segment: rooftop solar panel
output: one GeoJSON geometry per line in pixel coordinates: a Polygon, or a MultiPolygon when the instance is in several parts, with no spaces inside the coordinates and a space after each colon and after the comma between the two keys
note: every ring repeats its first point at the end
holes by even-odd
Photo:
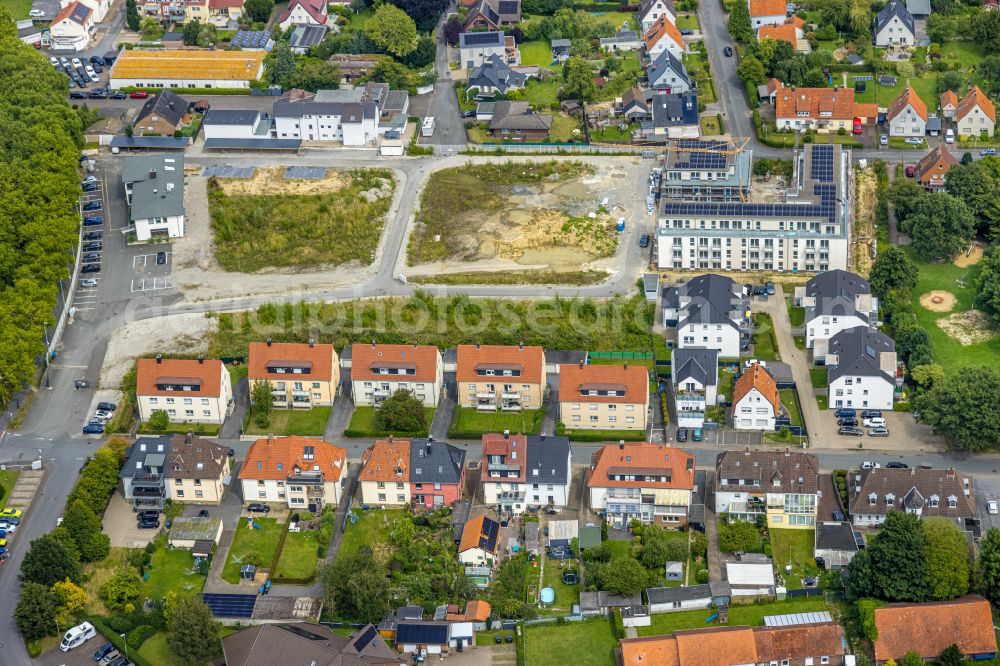
{"type": "Polygon", "coordinates": [[[362,651],[371,644],[374,639],[378,636],[378,631],[370,625],[361,635],[351,640],[358,651],[362,651]]]}
{"type": "Polygon", "coordinates": [[[213,615],[218,617],[251,618],[257,599],[257,595],[224,594],[203,594],[203,601],[212,611],[213,615]]]}

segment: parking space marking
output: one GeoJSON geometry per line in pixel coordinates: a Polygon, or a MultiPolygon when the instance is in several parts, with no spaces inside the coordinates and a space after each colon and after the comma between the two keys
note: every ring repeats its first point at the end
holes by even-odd
{"type": "MultiPolygon", "coordinates": [[[[134,256],[133,259],[133,268],[143,268],[148,264],[156,265],[156,257],[158,253],[147,253],[134,256]]],[[[167,259],[166,263],[169,263],[172,252],[170,251],[165,251],[166,259],[167,259]]]]}
{"type": "Polygon", "coordinates": [[[135,293],[169,289],[174,288],[168,277],[154,277],[152,278],[131,279],[131,292],[135,293]]]}

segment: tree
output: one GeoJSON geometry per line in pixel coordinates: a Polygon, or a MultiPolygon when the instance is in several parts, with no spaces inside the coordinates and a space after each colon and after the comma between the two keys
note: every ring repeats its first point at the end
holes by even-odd
{"type": "Polygon", "coordinates": [[[944,369],[940,364],[934,363],[918,365],[911,368],[910,373],[911,377],[917,385],[926,390],[930,389],[937,383],[944,379],[944,369]]]}
{"type": "Polygon", "coordinates": [[[381,404],[375,415],[375,426],[380,431],[396,433],[417,433],[426,429],[426,417],[422,403],[409,390],[398,390],[381,404]]]}
{"type": "MultiPolygon", "coordinates": [[[[964,84],[964,74],[958,71],[950,70],[949,71],[941,72],[936,84],[936,91],[939,95],[947,91],[959,91],[964,84]]],[[[950,40],[941,40],[943,42],[950,40]]]]}
{"type": "Polygon", "coordinates": [[[653,539],[643,547],[640,559],[643,565],[649,569],[662,569],[669,560],[666,543],[663,539],[653,539]]]}
{"type": "Polygon", "coordinates": [[[957,644],[952,644],[942,652],[937,663],[941,666],[961,666],[966,663],[965,657],[957,644]]]}
{"type": "Polygon", "coordinates": [[[894,210],[901,229],[905,232],[908,228],[906,222],[921,200],[928,195],[926,190],[918,183],[910,179],[897,179],[890,187],[889,200],[894,210]]]}
{"type": "Polygon", "coordinates": [[[748,89],[754,89],[759,85],[765,83],[767,79],[765,70],[761,61],[751,55],[742,59],[737,67],[737,74],[741,81],[745,84],[748,89]]]}
{"type": "Polygon", "coordinates": [[[925,329],[917,326],[896,327],[895,334],[896,350],[899,355],[908,366],[924,365],[931,362],[932,358],[929,335],[925,329]]]}
{"type": "Polygon", "coordinates": [[[1000,92],[1000,55],[991,55],[982,59],[977,68],[977,74],[984,82],[983,88],[987,94],[994,96],[1000,92]]]}
{"type": "MultiPolygon", "coordinates": [[[[943,44],[949,42],[954,41],[957,36],[957,26],[955,20],[951,17],[938,13],[933,13],[926,19],[926,29],[928,36],[933,43],[943,44]]],[[[957,87],[953,87],[948,89],[957,90],[957,87]]]]}
{"type": "Polygon", "coordinates": [[[977,582],[983,593],[994,605],[1000,601],[1000,529],[990,527],[980,543],[980,551],[977,570],[977,582]]]}
{"type": "Polygon", "coordinates": [[[338,89],[341,79],[341,71],[337,64],[313,58],[309,58],[299,63],[290,81],[290,86],[312,92],[324,89],[338,89]]]}
{"type": "Polygon", "coordinates": [[[288,43],[283,41],[278,43],[267,57],[267,61],[270,72],[270,78],[271,82],[284,86],[295,72],[296,67],[295,58],[288,43]]]}
{"type": "Polygon", "coordinates": [[[126,0],[126,22],[129,29],[134,32],[138,31],[140,27],[140,19],[136,2],[136,0],[126,0]]]}
{"type": "Polygon", "coordinates": [[[925,666],[925,663],[921,655],[913,651],[909,651],[904,656],[899,666],[925,666]]]}
{"type": "Polygon", "coordinates": [[[602,589],[613,594],[628,596],[639,592],[646,587],[648,578],[645,569],[637,560],[629,557],[616,560],[611,564],[603,567],[602,578],[602,589]]]}
{"type": "Polygon", "coordinates": [[[109,609],[129,613],[134,610],[134,606],[141,594],[141,580],[138,574],[130,568],[126,567],[122,569],[106,582],[100,589],[100,596],[109,609]],[[128,610],[131,605],[132,609],[128,610]]]}
{"type": "Polygon", "coordinates": [[[255,381],[251,393],[251,398],[252,410],[255,416],[255,420],[260,427],[266,427],[269,423],[269,416],[273,406],[274,398],[272,392],[272,384],[268,379],[255,381]]]}
{"type": "Polygon", "coordinates": [[[464,24],[461,18],[457,15],[451,15],[444,27],[444,37],[447,43],[453,47],[458,47],[460,36],[464,31],[464,24]]]}
{"type": "Polygon", "coordinates": [[[68,579],[77,583],[80,579],[80,564],[64,544],[50,535],[46,535],[32,542],[21,566],[20,577],[23,582],[31,582],[43,585],[47,588],[58,582],[68,579]]]}
{"type": "Polygon", "coordinates": [[[207,48],[213,45],[218,41],[217,29],[214,25],[208,24],[200,27],[197,37],[196,42],[199,47],[207,48]]]}
{"type": "Polygon", "coordinates": [[[976,218],[976,225],[979,232],[989,236],[991,228],[995,228],[1000,219],[1000,169],[995,168],[996,160],[988,158],[977,162],[954,165],[945,176],[945,188],[947,193],[962,200],[976,218]]]}
{"type": "Polygon", "coordinates": [[[171,653],[185,664],[203,664],[215,656],[219,645],[221,624],[215,620],[209,607],[199,599],[185,595],[177,598],[168,626],[167,645],[171,653]]]}
{"type": "Polygon", "coordinates": [[[869,280],[873,293],[883,299],[893,290],[905,289],[909,290],[917,286],[918,270],[905,251],[894,245],[887,245],[882,247],[871,269],[869,280]]]}
{"type": "Polygon", "coordinates": [[[411,52],[401,59],[402,64],[412,69],[419,70],[435,62],[437,47],[437,43],[433,36],[429,35],[423,35],[418,38],[417,47],[411,52]]]}
{"type": "Polygon", "coordinates": [[[860,622],[865,636],[870,642],[874,643],[878,637],[878,633],[877,626],[875,622],[875,609],[883,605],[883,604],[873,599],[859,599],[856,603],[857,610],[860,622]]]}
{"type": "Polygon", "coordinates": [[[58,601],[55,594],[47,586],[32,582],[27,582],[22,586],[20,596],[14,614],[15,623],[25,639],[30,641],[40,639],[55,632],[56,628],[55,624],[58,601]]]}
{"type": "Polygon", "coordinates": [[[441,15],[448,8],[449,0],[387,0],[392,4],[404,11],[413,21],[420,32],[429,32],[433,30],[441,15]]]}
{"type": "Polygon", "coordinates": [[[868,596],[891,601],[924,601],[927,596],[925,569],[925,557],[924,536],[919,519],[915,514],[893,511],[888,514],[879,531],[866,548],[855,556],[846,569],[845,590],[849,599],[856,599],[861,596],[868,596]]]}
{"type": "Polygon", "coordinates": [[[66,627],[75,625],[83,614],[87,600],[87,594],[85,590],[67,579],[53,585],[51,589],[57,600],[56,620],[61,627],[66,627]]]}
{"type": "Polygon", "coordinates": [[[384,51],[398,57],[404,57],[416,49],[418,44],[417,30],[413,20],[405,12],[393,5],[386,3],[379,6],[372,18],[367,22],[366,31],[369,38],[384,51]]]}
{"type": "Polygon", "coordinates": [[[849,17],[851,29],[856,37],[862,37],[867,36],[872,22],[872,18],[871,5],[869,0],[850,0],[849,11],[849,17]]]}
{"type": "Polygon", "coordinates": [[[153,410],[148,421],[148,425],[150,429],[156,432],[164,432],[169,425],[169,414],[164,410],[153,410]]]}
{"type": "Polygon", "coordinates": [[[267,22],[269,19],[274,6],[273,0],[246,0],[244,6],[244,10],[249,17],[254,22],[267,22]]]}
{"type": "Polygon", "coordinates": [[[969,548],[967,539],[952,519],[936,516],[925,518],[922,522],[924,538],[924,557],[926,565],[926,579],[930,600],[944,601],[956,598],[967,593],[969,588],[969,548]]]}
{"type": "Polygon", "coordinates": [[[610,561],[613,556],[613,552],[610,547],[606,542],[603,542],[585,550],[583,554],[584,560],[588,562],[592,561],[594,562],[605,563],[610,561]]]}
{"type": "Polygon", "coordinates": [[[974,218],[964,202],[947,194],[938,193],[926,196],[919,200],[914,211],[906,220],[914,251],[922,260],[950,259],[962,251],[973,234],[974,218]]]}
{"type": "Polygon", "coordinates": [[[719,527],[719,548],[725,552],[752,552],[759,551],[759,538],[755,524],[745,521],[733,520],[726,525],[719,527]]]}
{"type": "Polygon", "coordinates": [[[588,61],[577,57],[570,57],[563,66],[564,85],[559,89],[559,100],[573,99],[588,102],[593,100],[596,93],[596,88],[593,82],[593,75],[588,61]]]}
{"type": "Polygon", "coordinates": [[[977,305],[992,314],[995,318],[1000,319],[1000,251],[993,247],[987,251],[982,268],[976,280],[977,295],[976,300],[977,305]]]}
{"type": "Polygon", "coordinates": [[[162,29],[160,22],[152,16],[144,16],[140,22],[140,30],[144,33],[151,33],[159,31],[162,29]]]}
{"type": "Polygon", "coordinates": [[[727,27],[730,34],[735,41],[746,43],[754,40],[754,33],[749,12],[749,4],[741,2],[734,2],[728,20],[727,27]]]}
{"type": "Polygon", "coordinates": [[[199,34],[201,27],[200,19],[196,18],[195,19],[184,24],[182,32],[183,36],[183,43],[188,46],[197,46],[199,34]]]}
{"type": "Polygon", "coordinates": [[[978,13],[973,20],[972,31],[975,41],[979,43],[985,53],[990,54],[1000,53],[1000,14],[987,11],[978,13]]]}
{"type": "Polygon", "coordinates": [[[91,508],[80,499],[76,499],[66,509],[62,526],[66,529],[76,545],[83,562],[93,561],[87,554],[94,534],[99,533],[101,528],[101,521],[91,508]]]}
{"type": "Polygon", "coordinates": [[[974,452],[995,449],[1000,441],[1000,405],[995,397],[1000,394],[1000,375],[992,368],[981,366],[969,366],[935,385],[930,391],[914,398],[915,407],[921,414],[921,420],[943,432],[954,446],[974,452]]]}
{"type": "Polygon", "coordinates": [[[409,86],[409,74],[405,67],[394,60],[390,60],[386,59],[378,63],[371,73],[370,78],[372,81],[388,83],[392,89],[407,89],[409,86]]]}
{"type": "Polygon", "coordinates": [[[359,550],[353,553],[341,554],[331,563],[321,566],[318,573],[318,578],[323,587],[326,603],[339,616],[363,622],[376,622],[390,610],[390,595],[388,579],[384,570],[374,561],[370,552],[359,550]]]}

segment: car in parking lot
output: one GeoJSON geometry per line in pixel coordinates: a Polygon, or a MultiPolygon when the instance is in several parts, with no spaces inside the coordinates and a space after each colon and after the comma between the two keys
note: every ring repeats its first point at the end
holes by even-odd
{"type": "Polygon", "coordinates": [[[697,442],[702,441],[703,437],[702,433],[702,429],[698,428],[694,428],[692,432],[692,441],[697,442]]]}
{"type": "Polygon", "coordinates": [[[247,511],[253,512],[264,513],[268,513],[270,510],[270,506],[266,504],[258,503],[252,503],[247,506],[247,511]]]}
{"type": "Polygon", "coordinates": [[[99,241],[92,241],[84,244],[82,249],[85,251],[98,251],[102,250],[103,244],[99,241]]]}
{"type": "Polygon", "coordinates": [[[103,72],[103,68],[102,64],[98,62],[94,62],[92,66],[93,66],[94,71],[99,74],[103,72]]]}
{"type": "Polygon", "coordinates": [[[92,287],[97,287],[99,283],[97,279],[89,278],[88,279],[84,279],[80,281],[80,286],[85,288],[92,287]]]}
{"type": "Polygon", "coordinates": [[[999,153],[996,148],[987,148],[980,151],[980,156],[995,156],[999,153]]]}
{"type": "Polygon", "coordinates": [[[115,403],[107,402],[99,402],[97,406],[97,410],[113,412],[117,409],[117,405],[115,403]]]}
{"type": "Polygon", "coordinates": [[[10,522],[18,519],[10,518],[8,519],[0,519],[0,531],[8,533],[15,533],[18,527],[19,522],[10,522]]]}
{"type": "Polygon", "coordinates": [[[683,442],[687,441],[688,437],[688,432],[687,428],[678,428],[677,433],[677,442],[683,442]]]}
{"type": "Polygon", "coordinates": [[[101,253],[92,252],[90,253],[84,254],[83,259],[84,262],[101,262],[101,253]]]}
{"type": "Polygon", "coordinates": [[[862,418],[881,418],[882,414],[881,410],[865,410],[861,414],[862,418]]]}
{"type": "Polygon", "coordinates": [[[98,185],[95,183],[91,183],[80,186],[84,193],[90,192],[94,192],[98,190],[98,185]]]}
{"type": "Polygon", "coordinates": [[[79,91],[74,91],[70,92],[70,99],[87,99],[89,95],[85,92],[79,91]]]}
{"type": "Polygon", "coordinates": [[[83,222],[83,226],[95,226],[103,224],[103,217],[97,216],[89,216],[84,218],[83,222]]]}
{"type": "Polygon", "coordinates": [[[688,36],[693,35],[695,31],[693,29],[687,28],[682,28],[684,29],[680,29],[680,34],[684,36],[688,36]]]}
{"type": "Polygon", "coordinates": [[[462,113],[462,117],[465,118],[474,118],[476,114],[477,113],[473,110],[467,110],[463,112],[462,113]]]}
{"type": "Polygon", "coordinates": [[[862,421],[864,426],[870,428],[882,428],[886,427],[886,422],[884,418],[880,417],[876,417],[872,418],[866,418],[862,421]]]}
{"type": "Polygon", "coordinates": [[[158,520],[160,512],[157,510],[143,510],[136,513],[137,520],[158,520]]]}
{"type": "Polygon", "coordinates": [[[835,411],[834,414],[837,418],[852,418],[856,416],[856,410],[852,409],[844,408],[840,408],[835,411]]]}
{"type": "Polygon", "coordinates": [[[94,661],[98,661],[102,659],[106,656],[114,651],[116,651],[113,644],[111,642],[107,642],[99,648],[94,652],[93,657],[94,661]]]}
{"type": "Polygon", "coordinates": [[[919,137],[907,137],[904,142],[910,145],[922,145],[925,141],[919,137]]]}
{"type": "Polygon", "coordinates": [[[197,517],[202,518],[207,518],[209,517],[209,513],[207,509],[202,509],[198,512],[197,517]]]}
{"type": "Polygon", "coordinates": [[[989,500],[986,505],[988,514],[993,515],[997,515],[1000,511],[1000,506],[997,501],[993,500],[989,500]]]}
{"type": "Polygon", "coordinates": [[[129,98],[126,93],[120,91],[116,91],[110,94],[110,99],[120,100],[129,98]]]}
{"type": "Polygon", "coordinates": [[[81,272],[84,273],[96,273],[101,272],[101,264],[97,263],[93,263],[91,264],[86,264],[82,267],[81,272]]]}
{"type": "Polygon", "coordinates": [[[884,134],[880,135],[879,140],[880,145],[885,146],[889,145],[889,139],[888,135],[884,134]]]}
{"type": "Polygon", "coordinates": [[[7,506],[0,513],[0,518],[12,517],[14,518],[21,519],[23,516],[23,510],[7,506]]]}
{"type": "Polygon", "coordinates": [[[137,522],[138,529],[155,529],[159,528],[159,523],[158,519],[154,520],[141,520],[137,522]]]}
{"type": "Polygon", "coordinates": [[[87,241],[98,240],[102,239],[103,235],[101,231],[92,231],[84,234],[83,240],[87,241]]]}
{"type": "Polygon", "coordinates": [[[155,261],[157,265],[162,265],[166,264],[167,257],[165,251],[160,251],[156,253],[155,261]]]}
{"type": "Polygon", "coordinates": [[[645,234],[640,237],[639,246],[641,248],[647,248],[650,243],[650,234],[645,234]]]}
{"type": "Polygon", "coordinates": [[[41,10],[37,9],[31,9],[29,12],[29,17],[34,18],[44,18],[45,12],[41,10]]]}
{"type": "Polygon", "coordinates": [[[858,426],[858,421],[854,418],[840,418],[837,422],[837,426],[850,427],[854,427],[858,426]]]}
{"type": "Polygon", "coordinates": [[[863,436],[865,432],[855,427],[845,427],[847,426],[838,428],[838,434],[845,436],[863,436]]]}
{"type": "Polygon", "coordinates": [[[85,211],[97,211],[102,209],[103,205],[101,201],[97,200],[93,200],[85,203],[82,208],[85,211]]]}
{"type": "Polygon", "coordinates": [[[873,427],[868,429],[868,436],[875,437],[888,437],[889,433],[888,429],[884,427],[873,427]]]}
{"type": "Polygon", "coordinates": [[[879,469],[882,467],[879,463],[871,461],[863,461],[861,465],[861,469],[879,469]]]}
{"type": "Polygon", "coordinates": [[[110,96],[106,89],[95,89],[89,93],[88,97],[92,99],[106,99],[110,96]]]}
{"type": "Polygon", "coordinates": [[[776,291],[773,282],[767,282],[765,286],[766,294],[769,295],[775,295],[776,291]]]}
{"type": "Polygon", "coordinates": [[[104,430],[104,425],[98,424],[89,423],[84,426],[82,430],[83,434],[103,434],[104,430]]]}
{"type": "Polygon", "coordinates": [[[129,97],[133,99],[145,99],[149,96],[148,92],[140,90],[130,92],[129,97]]]}

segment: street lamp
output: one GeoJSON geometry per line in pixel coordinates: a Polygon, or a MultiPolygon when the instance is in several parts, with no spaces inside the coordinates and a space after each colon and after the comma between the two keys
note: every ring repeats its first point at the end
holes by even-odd
{"type": "Polygon", "coordinates": [[[123,640],[123,644],[125,651],[125,656],[126,660],[128,659],[127,642],[126,638],[126,634],[122,633],[121,632],[120,636],[123,640]]]}

